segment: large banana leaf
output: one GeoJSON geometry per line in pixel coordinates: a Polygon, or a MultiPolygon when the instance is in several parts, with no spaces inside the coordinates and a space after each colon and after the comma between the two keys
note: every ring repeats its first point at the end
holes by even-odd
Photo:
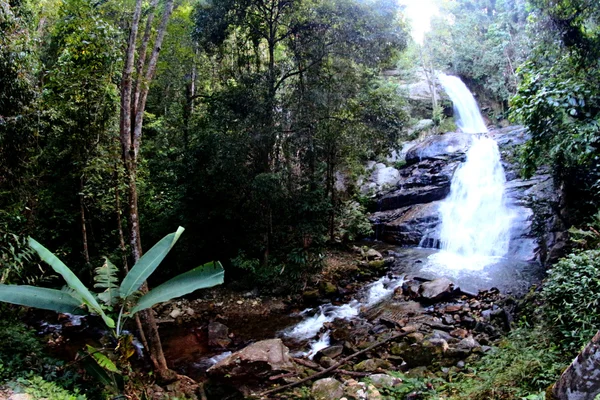
{"type": "Polygon", "coordinates": [[[224,277],[224,271],[220,262],[210,262],[185,273],[179,275],[153,289],[139,299],[138,303],[130,312],[131,316],[137,312],[151,307],[155,304],[188,294],[198,289],[211,287],[223,283],[224,277]]]}
{"type": "Polygon", "coordinates": [[[49,264],[56,272],[63,276],[69,287],[74,290],[84,303],[89,307],[91,311],[95,312],[101,316],[108,327],[113,328],[115,327],[114,321],[105,314],[94,296],[68,267],[51,252],[39,243],[30,237],[28,243],[38,254],[42,260],[49,264]]]}
{"type": "Polygon", "coordinates": [[[67,292],[53,289],[24,285],[12,285],[0,284],[0,301],[31,307],[49,310],[62,313],[82,314],[81,303],[67,292]]]}
{"type": "Polygon", "coordinates": [[[179,227],[177,231],[166,236],[162,239],[140,258],[136,264],[132,268],[122,282],[120,288],[120,294],[122,299],[126,299],[139,289],[145,280],[151,275],[166,256],[183,232],[185,228],[179,227]]]}

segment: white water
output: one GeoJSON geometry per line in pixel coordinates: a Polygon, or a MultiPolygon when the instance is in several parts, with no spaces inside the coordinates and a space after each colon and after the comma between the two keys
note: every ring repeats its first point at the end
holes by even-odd
{"type": "MultiPolygon", "coordinates": [[[[301,341],[311,339],[318,335],[324,325],[337,319],[348,320],[357,317],[363,307],[369,307],[374,305],[391,296],[396,288],[402,285],[404,278],[392,278],[385,276],[367,286],[363,303],[355,299],[348,303],[340,306],[335,306],[331,304],[326,304],[319,307],[317,312],[303,320],[284,333],[285,336],[301,341]]],[[[310,349],[306,354],[311,358],[320,350],[330,345],[330,332],[325,330],[317,339],[310,342],[310,349]]],[[[301,315],[306,315],[310,314],[312,309],[302,311],[301,315]]]]}
{"type": "Polygon", "coordinates": [[[439,73],[438,78],[444,89],[453,101],[455,112],[455,122],[462,132],[474,134],[479,133],[484,133],[488,132],[476,102],[472,94],[463,82],[457,77],[439,73]]]}
{"type": "MultiPolygon", "coordinates": [[[[510,236],[510,229],[513,212],[506,206],[504,196],[505,173],[500,161],[500,154],[496,141],[483,135],[474,135],[472,144],[466,155],[466,161],[457,168],[451,182],[450,194],[440,205],[441,226],[440,231],[441,252],[430,256],[432,263],[453,269],[468,270],[479,270],[507,253],[510,236]]],[[[461,129],[465,132],[474,133],[487,132],[476,103],[471,93],[459,78],[440,74],[440,81],[454,103],[461,129]]]]}

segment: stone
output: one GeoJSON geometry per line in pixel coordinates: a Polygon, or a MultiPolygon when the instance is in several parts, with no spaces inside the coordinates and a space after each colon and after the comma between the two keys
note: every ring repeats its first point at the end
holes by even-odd
{"type": "Polygon", "coordinates": [[[331,358],[335,358],[342,354],[343,350],[343,346],[339,345],[333,345],[335,346],[330,346],[320,350],[319,353],[323,355],[331,358]]]}
{"type": "Polygon", "coordinates": [[[319,363],[322,367],[327,368],[328,368],[336,364],[336,361],[331,358],[332,357],[323,356],[319,359],[319,363]]]}
{"type": "Polygon", "coordinates": [[[368,376],[369,379],[376,388],[391,387],[396,386],[402,384],[402,379],[398,378],[385,374],[373,374],[368,376]]]}
{"type": "Polygon", "coordinates": [[[368,265],[369,269],[373,269],[378,270],[384,269],[386,265],[386,262],[383,260],[371,260],[373,261],[369,261],[368,265]]]}
{"type": "Polygon", "coordinates": [[[457,346],[457,348],[462,349],[464,349],[472,351],[473,349],[481,347],[479,343],[472,337],[474,336],[468,336],[460,341],[457,346]]]}
{"type": "Polygon", "coordinates": [[[409,165],[426,159],[433,159],[441,157],[463,157],[472,143],[472,135],[464,133],[453,132],[440,135],[433,135],[409,149],[406,155],[406,161],[409,165]]]}
{"type": "Polygon", "coordinates": [[[337,380],[333,378],[326,378],[315,381],[313,384],[311,391],[312,397],[316,400],[339,400],[344,394],[343,384],[337,380]]]}
{"type": "Polygon", "coordinates": [[[208,369],[207,374],[213,378],[223,380],[236,380],[238,381],[247,380],[258,381],[276,373],[287,372],[295,372],[296,368],[289,354],[289,350],[280,339],[269,339],[254,343],[230,355],[208,369]]]}
{"type": "Polygon", "coordinates": [[[470,333],[466,330],[461,328],[459,328],[450,332],[450,334],[451,336],[463,339],[467,337],[469,334],[470,333]]]}
{"type": "Polygon", "coordinates": [[[379,369],[388,369],[392,367],[389,361],[380,359],[368,359],[359,363],[354,366],[354,370],[358,372],[373,372],[379,369]]]}
{"type": "Polygon", "coordinates": [[[302,298],[303,296],[304,301],[312,301],[317,300],[320,298],[320,294],[318,290],[316,289],[309,289],[311,290],[307,290],[302,293],[302,298]]]}
{"type": "Polygon", "coordinates": [[[374,249],[369,249],[366,253],[366,255],[365,255],[368,260],[379,260],[383,259],[383,257],[381,253],[374,249]]]}
{"type": "Polygon", "coordinates": [[[432,302],[439,301],[450,296],[454,290],[454,283],[446,278],[439,278],[432,281],[423,283],[420,286],[419,291],[421,299],[432,302]]]}
{"type": "Polygon", "coordinates": [[[459,305],[447,305],[444,311],[446,313],[454,313],[459,311],[463,308],[459,305]]]}
{"type": "Polygon", "coordinates": [[[407,342],[412,343],[419,343],[423,341],[424,340],[424,336],[422,333],[418,332],[413,332],[406,336],[406,338],[407,342]]]}
{"type": "Polygon", "coordinates": [[[368,400],[367,390],[367,386],[365,383],[359,382],[353,379],[350,379],[345,382],[344,393],[346,398],[354,400],[368,400]]]}
{"type": "Polygon", "coordinates": [[[32,400],[34,399],[32,395],[25,393],[15,393],[8,397],[8,400],[32,400]]]}
{"type": "Polygon", "coordinates": [[[374,385],[368,384],[367,387],[367,400],[382,400],[383,398],[381,394],[374,385]]]}
{"type": "Polygon", "coordinates": [[[217,322],[210,322],[208,325],[208,345],[212,347],[216,347],[227,348],[231,344],[231,340],[229,337],[229,328],[225,325],[221,323],[217,322]]]}
{"type": "Polygon", "coordinates": [[[169,317],[175,319],[183,315],[183,313],[180,309],[176,308],[175,308],[170,312],[169,317]]]}
{"type": "Polygon", "coordinates": [[[338,291],[336,285],[330,282],[326,281],[321,281],[319,284],[319,288],[320,292],[324,294],[326,296],[330,296],[336,294],[338,291]]]}

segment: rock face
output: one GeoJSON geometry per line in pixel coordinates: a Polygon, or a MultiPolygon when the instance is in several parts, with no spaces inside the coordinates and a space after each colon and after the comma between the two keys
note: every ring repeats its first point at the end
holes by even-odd
{"type": "Polygon", "coordinates": [[[259,380],[271,375],[280,371],[294,371],[295,367],[290,357],[288,348],[284,345],[280,339],[270,339],[254,343],[239,351],[232,354],[219,362],[206,371],[212,377],[218,379],[229,379],[237,381],[244,380],[259,380]]]}
{"type": "MultiPolygon", "coordinates": [[[[374,226],[376,239],[405,246],[439,247],[439,229],[440,219],[438,211],[440,202],[449,194],[452,178],[456,169],[465,159],[465,155],[472,142],[472,135],[460,133],[448,133],[430,137],[407,150],[405,154],[405,164],[399,171],[399,179],[396,185],[388,190],[379,192],[376,212],[369,217],[374,226]]],[[[489,136],[496,140],[499,146],[506,175],[505,193],[507,204],[514,212],[508,257],[530,262],[537,261],[545,263],[559,257],[565,238],[565,228],[559,212],[561,201],[560,191],[555,189],[552,177],[543,171],[525,181],[518,176],[517,148],[529,138],[524,127],[512,126],[490,131],[489,136]]]]}

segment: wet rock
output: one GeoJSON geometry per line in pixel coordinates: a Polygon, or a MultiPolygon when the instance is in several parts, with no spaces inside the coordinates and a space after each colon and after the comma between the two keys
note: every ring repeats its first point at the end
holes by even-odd
{"type": "Polygon", "coordinates": [[[333,378],[326,378],[315,381],[313,384],[311,391],[312,397],[316,400],[339,400],[344,394],[343,384],[337,380],[333,378]]]}
{"type": "Polygon", "coordinates": [[[169,317],[175,319],[183,315],[183,313],[180,309],[176,308],[175,308],[169,313],[169,317]]]}
{"type": "Polygon", "coordinates": [[[208,345],[212,347],[219,347],[224,348],[228,347],[231,343],[231,339],[229,337],[229,328],[225,325],[221,323],[217,322],[210,322],[208,325],[208,345]]]}
{"type": "Polygon", "coordinates": [[[427,139],[411,148],[406,155],[406,160],[407,164],[415,163],[427,159],[435,159],[441,157],[450,157],[459,158],[464,157],[464,155],[472,143],[472,135],[461,133],[447,133],[443,135],[436,135],[428,137],[427,139]]]}
{"type": "Polygon", "coordinates": [[[444,311],[446,313],[454,313],[459,311],[463,308],[459,305],[447,305],[444,311]]]}
{"type": "Polygon", "coordinates": [[[454,283],[446,278],[439,278],[432,281],[421,284],[419,290],[421,300],[422,299],[431,302],[439,301],[443,299],[451,296],[454,291],[454,283]]]}
{"type": "Polygon", "coordinates": [[[254,343],[241,350],[234,353],[227,357],[208,369],[207,372],[210,376],[217,379],[236,380],[259,380],[278,372],[287,371],[295,371],[295,366],[290,357],[289,350],[280,339],[270,339],[254,343]]]}

